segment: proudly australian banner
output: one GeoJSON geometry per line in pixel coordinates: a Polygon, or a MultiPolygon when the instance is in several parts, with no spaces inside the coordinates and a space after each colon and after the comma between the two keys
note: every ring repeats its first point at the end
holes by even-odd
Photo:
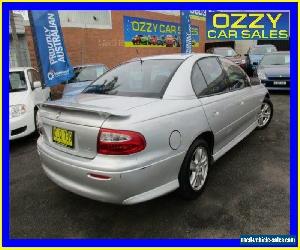
{"type": "MultiPolygon", "coordinates": [[[[180,24],[171,22],[160,21],[134,17],[124,16],[124,43],[125,47],[180,47],[182,43],[181,44],[180,31],[180,24]]],[[[198,47],[200,38],[199,35],[199,27],[191,25],[192,39],[192,47],[198,47]]]]}
{"type": "Polygon", "coordinates": [[[53,86],[60,83],[70,79],[73,75],[73,68],[70,63],[65,47],[59,18],[58,11],[52,10],[45,10],[39,11],[35,10],[29,12],[29,16],[32,27],[36,50],[39,60],[40,67],[42,71],[43,79],[47,86],[53,86]]]}

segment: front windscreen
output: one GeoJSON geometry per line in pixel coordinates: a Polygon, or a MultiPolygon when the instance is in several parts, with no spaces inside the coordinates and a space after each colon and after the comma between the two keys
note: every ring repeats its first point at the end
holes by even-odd
{"type": "Polygon", "coordinates": [[[289,53],[285,54],[281,53],[283,54],[272,54],[264,56],[264,57],[260,63],[260,64],[264,66],[269,65],[289,65],[290,63],[290,55],[289,53]]]}
{"type": "Polygon", "coordinates": [[[223,55],[221,56],[228,57],[232,57],[237,55],[237,53],[231,48],[215,48],[214,50],[214,54],[223,55]]]}
{"type": "Polygon", "coordinates": [[[25,76],[23,71],[17,71],[15,72],[11,72],[10,71],[9,76],[10,92],[18,92],[27,90],[27,86],[25,76]]]}
{"type": "Polygon", "coordinates": [[[109,71],[100,77],[83,91],[83,93],[90,93],[110,95],[125,96],[147,97],[160,98],[163,94],[172,76],[183,60],[167,59],[156,59],[152,60],[139,60],[125,63],[109,71]]]}

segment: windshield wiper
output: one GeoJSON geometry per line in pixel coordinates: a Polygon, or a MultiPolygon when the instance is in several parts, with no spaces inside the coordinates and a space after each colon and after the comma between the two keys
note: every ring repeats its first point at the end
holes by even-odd
{"type": "Polygon", "coordinates": [[[94,81],[92,80],[79,80],[77,81],[71,81],[68,83],[76,83],[81,82],[94,81]]]}
{"type": "Polygon", "coordinates": [[[116,85],[117,81],[118,81],[118,77],[114,77],[114,79],[110,81],[105,80],[103,84],[99,85],[90,85],[85,89],[83,93],[90,93],[101,94],[105,94],[115,89],[121,85],[116,85]]]}

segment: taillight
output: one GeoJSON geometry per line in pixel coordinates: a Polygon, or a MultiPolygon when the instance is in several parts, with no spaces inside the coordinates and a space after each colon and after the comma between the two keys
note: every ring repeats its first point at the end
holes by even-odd
{"type": "Polygon", "coordinates": [[[97,145],[97,151],[99,154],[114,155],[127,155],[139,152],[145,149],[146,145],[145,139],[143,135],[137,132],[124,130],[117,130],[111,129],[101,128],[99,132],[98,140],[97,145]]]}

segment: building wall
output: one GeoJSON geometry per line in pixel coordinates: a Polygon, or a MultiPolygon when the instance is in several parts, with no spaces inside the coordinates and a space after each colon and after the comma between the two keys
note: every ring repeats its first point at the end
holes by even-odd
{"type": "Polygon", "coordinates": [[[18,37],[19,47],[20,58],[21,60],[18,65],[17,61],[16,50],[14,46],[13,45],[11,32],[12,33],[10,22],[9,25],[9,32],[10,36],[9,41],[9,63],[10,67],[32,66],[30,61],[29,54],[26,38],[25,35],[25,24],[22,15],[14,13],[14,19],[16,31],[18,37]]]}
{"type": "Polygon", "coordinates": [[[20,57],[21,61],[18,65],[17,60],[16,51],[13,45],[12,41],[12,37],[10,35],[9,46],[9,63],[10,67],[30,67],[31,65],[31,61],[29,55],[29,53],[25,36],[23,35],[19,35],[18,33],[18,38],[20,49],[20,57]]]}
{"type": "Polygon", "coordinates": [[[235,48],[236,52],[242,55],[247,53],[249,48],[254,46],[258,43],[257,42],[256,40],[238,40],[240,41],[235,41],[235,48]]]}
{"type": "MultiPolygon", "coordinates": [[[[145,56],[159,54],[179,53],[181,48],[167,48],[163,47],[151,48],[129,48],[123,46],[124,37],[123,32],[123,15],[129,16],[173,22],[180,23],[180,17],[176,15],[165,14],[161,13],[146,11],[111,11],[112,29],[100,29],[73,27],[62,27],[63,31],[66,48],[72,64],[74,65],[92,63],[103,63],[110,67],[112,67],[126,60],[139,56],[145,56]]],[[[193,52],[204,52],[205,40],[205,22],[198,20],[192,20],[192,24],[199,26],[200,38],[200,44],[198,48],[193,48],[193,52]]],[[[26,26],[26,33],[31,61],[33,66],[37,66],[30,27],[26,26]]]]}

